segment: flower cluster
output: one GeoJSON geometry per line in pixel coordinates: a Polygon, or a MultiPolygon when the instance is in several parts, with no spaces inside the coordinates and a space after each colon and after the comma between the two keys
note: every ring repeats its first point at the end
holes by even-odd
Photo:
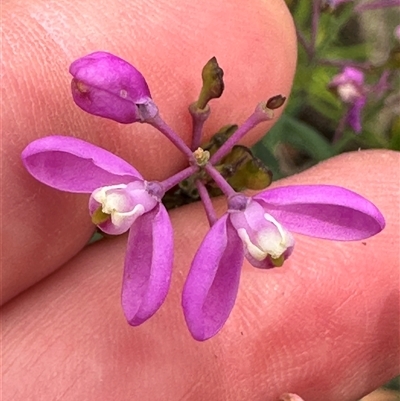
{"type": "MultiPolygon", "coordinates": [[[[360,240],[376,234],[385,227],[384,217],[370,201],[345,188],[327,185],[290,186],[265,190],[250,198],[237,191],[227,182],[218,166],[245,134],[256,125],[273,118],[273,110],[283,104],[284,98],[279,95],[259,104],[252,115],[213,153],[200,148],[202,128],[209,113],[209,101],[220,96],[223,90],[222,71],[213,57],[203,69],[203,87],[198,100],[189,107],[193,122],[193,140],[191,148],[162,120],[143,76],[129,63],[109,53],[96,52],[74,62],[71,66],[73,97],[77,105],[87,112],[123,123],[141,122],[151,124],[174,143],[188,159],[188,167],[162,182],[146,181],[132,165],[105,150],[79,139],[63,136],[48,136],[30,143],[22,153],[22,160],[29,173],[42,183],[62,191],[90,194],[89,210],[93,223],[106,233],[117,235],[129,231],[122,290],[122,307],[128,323],[135,326],[143,323],[159,309],[165,299],[170,285],[173,263],[173,234],[168,213],[162,202],[165,193],[182,181],[192,177],[200,194],[211,226],[193,260],[182,294],[182,306],[188,328],[195,339],[203,341],[217,334],[227,320],[235,302],[244,257],[256,268],[267,269],[282,266],[292,253],[295,245],[294,233],[333,240],[348,241],[360,240]],[[228,199],[227,212],[218,220],[203,179],[208,176],[228,199]]],[[[363,91],[357,87],[359,80],[354,79],[354,87],[347,91],[348,99],[358,99],[363,91]]],[[[340,88],[341,93],[346,93],[345,88],[340,88]]]]}

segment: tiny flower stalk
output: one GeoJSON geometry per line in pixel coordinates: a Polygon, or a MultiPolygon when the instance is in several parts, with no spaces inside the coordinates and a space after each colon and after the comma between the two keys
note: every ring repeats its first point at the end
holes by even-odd
{"type": "Polygon", "coordinates": [[[224,156],[226,156],[233,147],[236,144],[253,128],[262,122],[272,120],[274,116],[273,110],[267,106],[272,104],[274,108],[278,104],[282,105],[285,99],[279,95],[272,98],[266,102],[262,102],[258,104],[254,112],[232,135],[212,156],[209,162],[214,165],[220,161],[224,156]],[[277,104],[277,99],[281,100],[277,104]]]}
{"type": "Polygon", "coordinates": [[[189,111],[191,115],[193,128],[192,133],[192,144],[191,149],[194,150],[200,146],[202,134],[203,126],[210,114],[210,108],[208,104],[211,99],[219,98],[222,94],[224,89],[223,72],[222,68],[219,66],[216,58],[212,57],[203,68],[202,73],[202,80],[203,82],[200,94],[198,100],[189,106],[189,111]]]}
{"type": "Polygon", "coordinates": [[[194,150],[200,146],[203,131],[203,127],[205,122],[209,116],[211,111],[208,105],[203,109],[199,109],[196,105],[196,103],[192,103],[189,107],[189,112],[192,118],[192,142],[191,149],[194,150]]]}
{"type": "Polygon", "coordinates": [[[232,188],[222,175],[219,173],[217,169],[210,164],[209,164],[205,166],[205,170],[211,177],[224,194],[225,196],[230,197],[236,195],[236,191],[232,188]]]}
{"type": "Polygon", "coordinates": [[[188,167],[174,175],[161,182],[160,184],[163,189],[164,193],[188,178],[194,174],[198,171],[198,167],[197,165],[193,165],[193,166],[188,167]]]}
{"type": "Polygon", "coordinates": [[[158,114],[152,118],[147,120],[146,122],[154,127],[171,141],[189,160],[189,161],[193,161],[193,156],[191,150],[179,136],[179,135],[175,133],[167,123],[163,120],[159,114],[158,114]]]}
{"type": "Polygon", "coordinates": [[[196,180],[195,184],[200,196],[210,227],[214,225],[217,220],[217,216],[207,189],[201,180],[196,180]]]}

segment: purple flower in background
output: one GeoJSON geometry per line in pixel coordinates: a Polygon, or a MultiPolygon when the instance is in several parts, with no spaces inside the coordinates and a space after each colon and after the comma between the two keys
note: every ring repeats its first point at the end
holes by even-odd
{"type": "Polygon", "coordinates": [[[158,113],[158,109],[152,100],[148,86],[142,74],[126,61],[109,53],[99,51],[80,58],[72,63],[69,70],[73,77],[71,84],[72,95],[76,104],[88,113],[107,118],[126,124],[146,120],[153,117],[158,113]]]}
{"type": "Polygon", "coordinates": [[[292,252],[294,247],[294,239],[290,232],[326,239],[340,241],[351,241],[364,239],[379,233],[385,226],[384,218],[377,208],[369,201],[356,193],[340,187],[325,185],[308,185],[304,186],[291,186],[267,190],[251,198],[239,194],[230,199],[228,211],[212,227],[204,239],[194,259],[184,287],[182,302],[186,321],[190,331],[195,339],[202,341],[214,336],[222,327],[229,315],[234,305],[238,290],[241,268],[245,256],[253,266],[265,269],[282,265],[292,252]]]}
{"type": "Polygon", "coordinates": [[[334,90],[342,101],[344,103],[348,105],[348,110],[345,119],[347,123],[356,133],[360,133],[362,128],[361,121],[361,114],[366,102],[366,88],[364,82],[364,74],[361,70],[351,67],[345,67],[341,73],[334,76],[329,84],[329,88],[334,90]]]}
{"type": "Polygon", "coordinates": [[[172,269],[173,253],[173,232],[168,214],[161,202],[163,191],[159,184],[145,181],[135,168],[122,159],[103,149],[79,139],[62,136],[50,136],[31,142],[22,153],[22,160],[29,173],[39,181],[54,188],[68,192],[90,194],[89,207],[93,222],[105,232],[111,234],[120,234],[129,231],[127,251],[125,261],[122,291],[122,306],[126,317],[130,325],[139,325],[152,316],[163,303],[169,288],[172,269]]]}

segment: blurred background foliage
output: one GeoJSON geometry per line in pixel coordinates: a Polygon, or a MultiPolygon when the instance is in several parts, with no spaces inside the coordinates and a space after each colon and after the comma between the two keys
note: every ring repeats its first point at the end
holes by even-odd
{"type": "Polygon", "coordinates": [[[293,16],[298,32],[301,37],[298,48],[298,64],[292,92],[283,115],[272,129],[251,151],[272,170],[274,180],[297,173],[325,159],[341,153],[357,149],[382,148],[400,150],[400,105],[399,86],[400,42],[393,31],[400,22],[400,10],[394,7],[377,10],[370,10],[358,13],[353,8],[360,2],[352,1],[341,4],[335,9],[329,7],[327,3],[335,3],[321,0],[320,5],[325,3],[326,7],[322,7],[315,36],[315,51],[311,57],[303,44],[311,45],[313,38],[312,28],[313,22],[313,2],[309,0],[286,0],[287,4],[293,16]],[[381,98],[369,95],[362,113],[362,132],[356,135],[349,127],[344,127],[343,132],[335,136],[347,107],[334,92],[328,89],[329,82],[347,66],[353,66],[364,72],[366,84],[372,86],[376,84],[384,71],[388,72],[390,85],[381,98]]]}

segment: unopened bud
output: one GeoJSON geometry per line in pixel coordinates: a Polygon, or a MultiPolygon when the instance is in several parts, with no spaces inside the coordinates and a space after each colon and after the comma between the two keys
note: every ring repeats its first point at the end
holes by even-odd
{"type": "Polygon", "coordinates": [[[212,57],[206,64],[203,68],[202,72],[202,76],[203,84],[199,98],[197,102],[197,107],[200,109],[204,109],[209,101],[214,98],[219,98],[222,94],[224,89],[223,74],[223,70],[219,66],[217,61],[215,57],[212,57]]]}
{"type": "Polygon", "coordinates": [[[267,108],[271,109],[272,110],[280,108],[284,103],[286,99],[287,98],[281,95],[277,95],[273,97],[272,97],[268,100],[266,104],[267,108]]]}
{"type": "Polygon", "coordinates": [[[126,124],[140,121],[142,122],[154,117],[158,112],[157,108],[152,100],[148,86],[143,76],[134,66],[122,59],[112,54],[105,52],[96,52],[85,56],[73,62],[69,70],[72,76],[71,89],[75,103],[85,111],[91,114],[111,119],[118,122],[126,124]]]}

